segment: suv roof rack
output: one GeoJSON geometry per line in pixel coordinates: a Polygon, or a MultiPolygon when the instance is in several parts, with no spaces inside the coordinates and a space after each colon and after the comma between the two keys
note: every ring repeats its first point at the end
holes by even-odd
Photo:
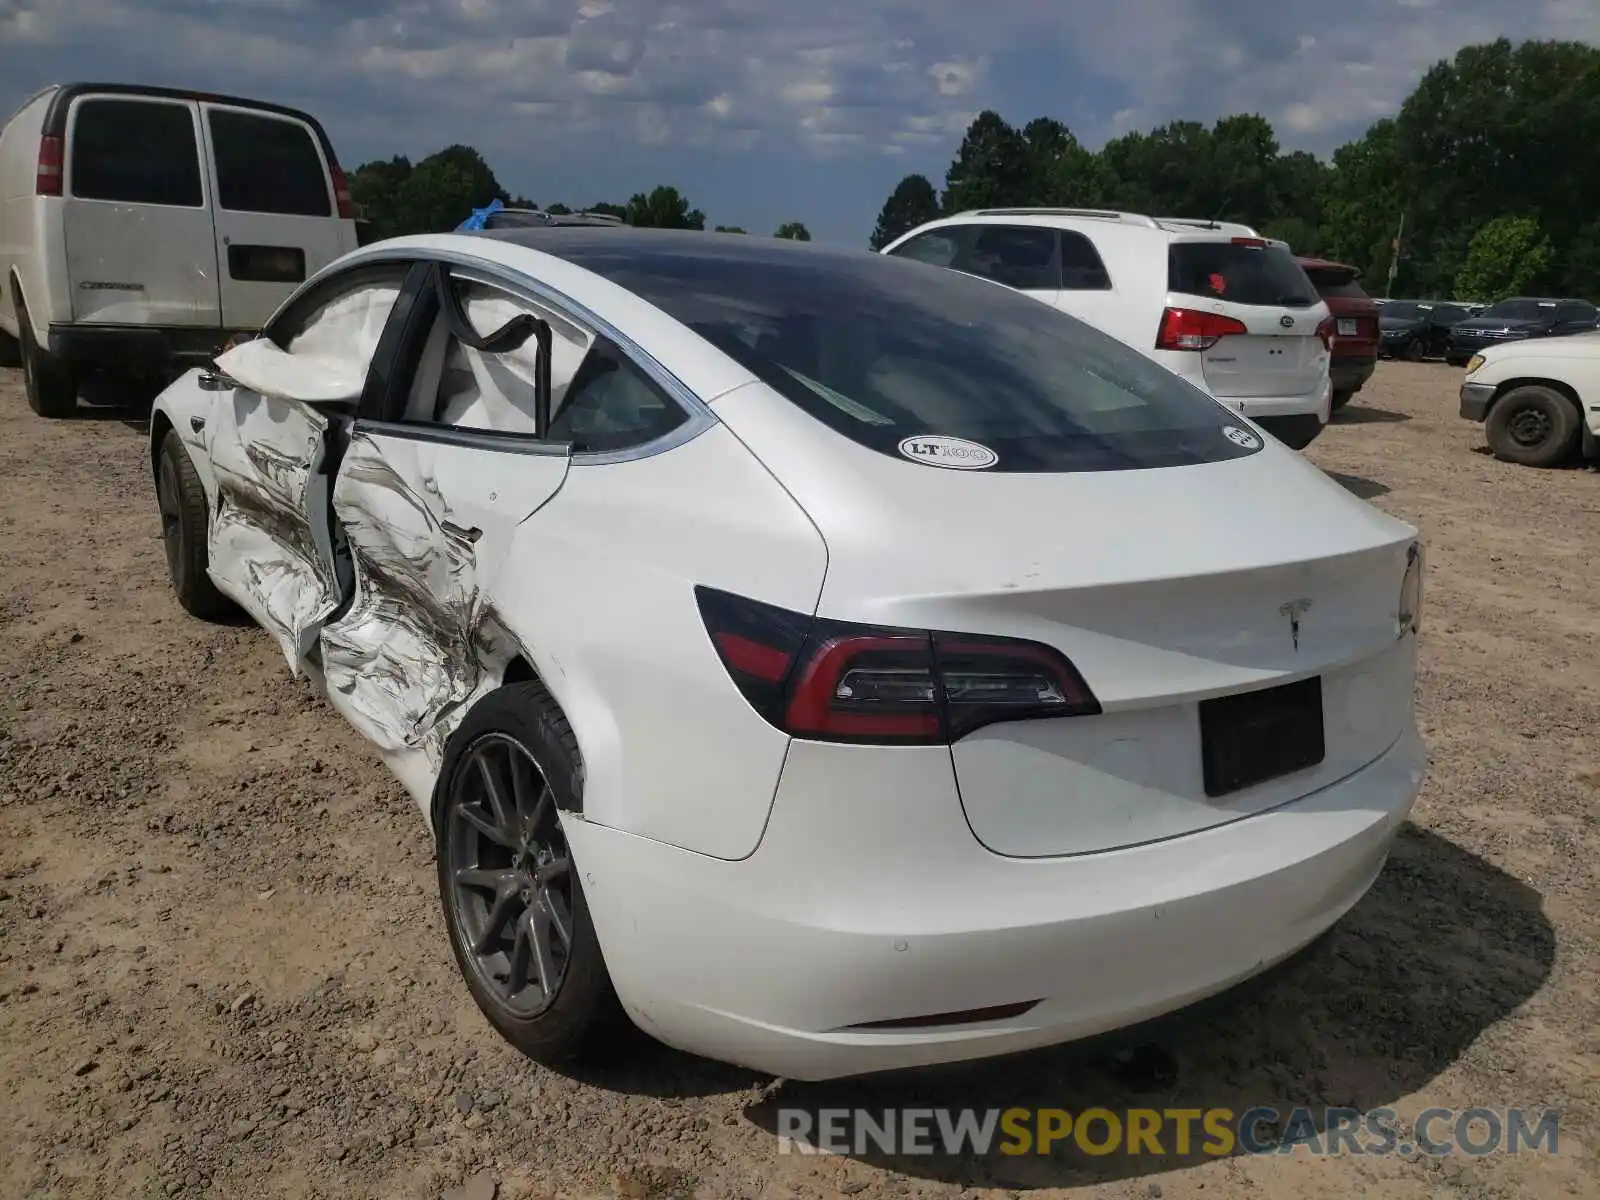
{"type": "Polygon", "coordinates": [[[1157,223],[1153,218],[1140,214],[1110,210],[1086,208],[1042,206],[1028,207],[1000,207],[971,210],[955,215],[966,216],[1069,216],[1136,224],[1153,228],[1157,227],[1157,223]]]}

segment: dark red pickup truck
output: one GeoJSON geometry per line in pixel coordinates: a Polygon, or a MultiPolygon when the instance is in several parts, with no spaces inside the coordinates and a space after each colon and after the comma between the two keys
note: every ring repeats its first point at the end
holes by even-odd
{"type": "Polygon", "coordinates": [[[1328,306],[1335,323],[1330,371],[1332,386],[1332,409],[1337,410],[1362,388],[1375,370],[1379,347],[1379,306],[1359,285],[1360,271],[1352,266],[1320,259],[1300,258],[1299,263],[1328,306]]]}

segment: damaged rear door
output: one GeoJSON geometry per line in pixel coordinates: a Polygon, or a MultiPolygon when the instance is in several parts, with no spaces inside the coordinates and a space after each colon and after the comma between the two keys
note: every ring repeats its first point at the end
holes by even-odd
{"type": "Polygon", "coordinates": [[[517,648],[499,621],[492,599],[494,581],[516,527],[539,511],[561,488],[569,465],[568,447],[547,437],[552,396],[558,401],[593,342],[593,335],[531,296],[490,277],[437,265],[430,286],[423,288],[385,394],[364,406],[339,469],[331,504],[352,557],[352,601],[321,632],[321,661],[328,699],[406,775],[406,756],[421,752],[420,765],[437,770],[445,740],[466,707],[498,678],[517,648]]]}
{"type": "Polygon", "coordinates": [[[202,376],[201,386],[220,392],[205,442],[218,487],[208,530],[209,573],[215,585],[276,638],[292,670],[298,674],[315,647],[321,622],[340,607],[346,588],[339,539],[330,518],[331,481],[369,379],[379,340],[397,308],[411,264],[387,263],[355,268],[325,280],[292,302],[258,338],[219,355],[215,371],[202,376]]]}

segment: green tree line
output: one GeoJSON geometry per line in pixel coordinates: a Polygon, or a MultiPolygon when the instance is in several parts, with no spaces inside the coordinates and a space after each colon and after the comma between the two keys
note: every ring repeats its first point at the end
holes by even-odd
{"type": "Polygon", "coordinates": [[[1393,118],[1378,120],[1359,138],[1338,148],[1327,163],[1306,152],[1283,152],[1271,123],[1256,114],[1230,115],[1209,126],[1186,120],[1119,137],[1092,153],[1058,120],[1040,116],[1017,129],[994,111],[982,112],[971,124],[945,176],[942,194],[925,175],[906,176],[886,200],[870,240],[874,250],[936,216],[982,207],[1069,206],[1241,221],[1287,242],[1299,253],[1336,259],[1360,268],[1372,294],[1491,300],[1514,294],[1545,293],[1600,298],[1600,49],[1581,42],[1500,40],[1463,49],[1427,72],[1393,118]]]}
{"type": "MultiPolygon", "coordinates": [[[[366,240],[453,230],[474,211],[498,199],[509,208],[539,207],[523,196],[513,196],[503,188],[483,156],[474,148],[456,143],[414,163],[404,156],[364,163],[352,172],[349,182],[352,200],[359,206],[366,226],[366,240]]],[[[706,229],[706,215],[690,203],[674,186],[661,186],[633,195],[625,205],[601,201],[588,205],[585,211],[614,215],[634,226],[699,230],[706,229]]],[[[774,237],[810,241],[810,234],[802,223],[790,220],[775,230],[774,237]]],[[[562,202],[542,206],[551,213],[566,214],[575,211],[562,202]]],[[[746,233],[742,228],[718,224],[717,232],[746,233]]]]}

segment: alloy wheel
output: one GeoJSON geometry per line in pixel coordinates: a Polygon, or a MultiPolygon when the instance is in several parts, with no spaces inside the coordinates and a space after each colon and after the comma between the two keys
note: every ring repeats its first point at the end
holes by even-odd
{"type": "Polygon", "coordinates": [[[484,986],[511,1012],[524,1019],[539,1015],[557,998],[570,961],[573,937],[571,860],[560,826],[553,791],[531,753],[510,735],[495,733],[482,736],[463,756],[453,778],[448,799],[448,865],[453,913],[469,965],[484,986]]]}

